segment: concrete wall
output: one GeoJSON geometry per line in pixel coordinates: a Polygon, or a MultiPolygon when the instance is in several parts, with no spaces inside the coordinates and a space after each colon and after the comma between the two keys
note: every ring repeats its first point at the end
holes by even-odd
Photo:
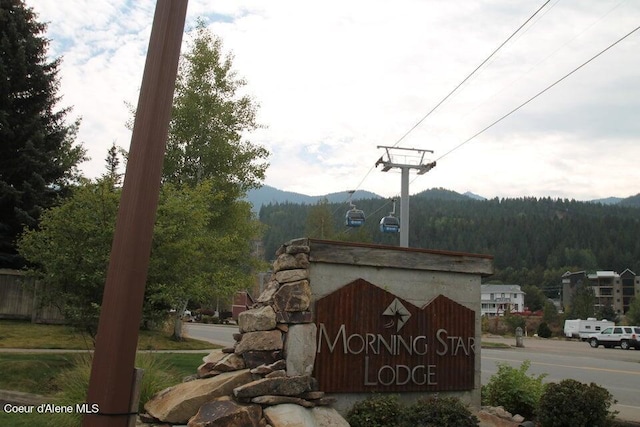
{"type": "MultiPolygon", "coordinates": [[[[493,262],[491,256],[357,244],[342,242],[332,242],[309,239],[309,277],[311,286],[313,310],[317,300],[333,292],[356,279],[363,279],[419,307],[423,307],[438,295],[443,295],[475,312],[475,341],[480,344],[481,334],[481,277],[493,274],[493,262]]],[[[440,395],[454,395],[475,406],[480,407],[481,367],[480,345],[477,345],[475,360],[474,390],[459,392],[439,392],[440,395]]],[[[342,413],[346,413],[353,403],[366,398],[367,394],[357,393],[334,394],[338,402],[334,407],[342,413]]],[[[424,397],[425,393],[399,393],[403,401],[413,401],[420,397],[424,397]]]]}

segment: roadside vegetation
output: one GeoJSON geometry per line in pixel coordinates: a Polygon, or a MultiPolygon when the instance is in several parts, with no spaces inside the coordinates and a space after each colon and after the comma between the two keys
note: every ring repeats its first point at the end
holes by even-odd
{"type": "MultiPolygon", "coordinates": [[[[91,339],[70,327],[62,325],[41,325],[20,321],[1,320],[0,325],[0,348],[17,348],[31,350],[56,350],[56,352],[0,352],[0,390],[8,390],[41,395],[51,402],[74,405],[85,400],[90,371],[91,352],[87,351],[77,351],[92,348],[91,339]],[[72,352],[64,352],[64,350],[76,350],[72,352]]],[[[210,343],[197,340],[188,339],[178,342],[172,339],[169,331],[140,331],[139,350],[136,365],[144,370],[141,398],[141,406],[155,393],[167,387],[181,382],[184,377],[194,374],[207,350],[218,347],[210,343]],[[157,352],[152,350],[192,350],[196,352],[183,353],[157,352]]],[[[77,426],[80,422],[78,417],[61,414],[10,414],[0,411],[0,425],[17,427],[28,426],[77,426]]]]}
{"type": "MultiPolygon", "coordinates": [[[[0,320],[0,348],[37,349],[55,349],[84,350],[93,349],[93,343],[91,337],[69,326],[63,325],[51,325],[35,324],[25,321],[0,320]]],[[[203,350],[217,347],[207,342],[187,338],[182,341],[173,340],[169,331],[155,329],[153,330],[140,330],[138,344],[139,350],[203,350]]]]}
{"type": "MultiPolygon", "coordinates": [[[[525,361],[518,369],[505,364],[499,365],[499,370],[482,389],[482,406],[501,406],[513,415],[519,414],[539,427],[630,427],[638,424],[615,420],[616,412],[609,409],[616,402],[612,395],[604,388],[593,383],[586,384],[573,380],[563,380],[558,383],[543,383],[544,375],[533,376],[527,373],[531,362],[525,361]]],[[[457,398],[433,396],[408,405],[400,402],[398,396],[373,394],[366,399],[355,404],[345,417],[352,427],[364,426],[371,427],[439,426],[447,427],[478,426],[479,420],[472,410],[457,398]]]]}

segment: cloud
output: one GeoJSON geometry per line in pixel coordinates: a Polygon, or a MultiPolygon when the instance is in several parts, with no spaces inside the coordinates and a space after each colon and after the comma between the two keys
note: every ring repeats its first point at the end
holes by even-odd
{"type": "MultiPolygon", "coordinates": [[[[547,7],[439,108],[405,137],[401,138],[501,44],[540,5],[506,0],[453,2],[403,0],[392,3],[380,1],[321,2],[271,1],[219,1],[190,0],[186,28],[193,28],[196,17],[205,17],[212,31],[222,37],[225,50],[234,52],[234,67],[248,82],[247,91],[260,103],[259,121],[267,126],[250,136],[251,141],[265,145],[272,153],[266,184],[287,190],[318,194],[361,188],[389,196],[400,192],[399,175],[371,169],[382,153],[378,144],[433,149],[439,166],[412,182],[411,193],[438,186],[462,192],[469,190],[487,196],[553,195],[581,199],[638,194],[635,161],[640,153],[637,142],[640,78],[639,35],[635,34],[501,122],[454,151],[450,151],[636,27],[640,17],[639,3],[602,0],[554,2],[547,7]],[[616,173],[594,175],[598,164],[615,168],[616,173]]],[[[90,177],[102,173],[106,152],[113,140],[127,148],[131,134],[123,125],[130,116],[125,100],[136,105],[155,2],[149,1],[97,1],[29,2],[48,24],[52,56],[65,56],[61,69],[63,104],[74,106],[74,113],[84,117],[80,135],[94,159],[84,169],[90,177]]]]}

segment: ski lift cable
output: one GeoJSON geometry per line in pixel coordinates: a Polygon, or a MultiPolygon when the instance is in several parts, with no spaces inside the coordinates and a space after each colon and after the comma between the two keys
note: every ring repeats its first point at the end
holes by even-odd
{"type": "Polygon", "coordinates": [[[504,41],[485,59],[464,79],[437,104],[402,136],[393,144],[393,148],[396,146],[414,130],[427,118],[450,97],[484,65],[503,47],[544,8],[551,0],[548,0],[539,8],[504,41]]]}
{"type": "MultiPolygon", "coordinates": [[[[519,105],[511,110],[464,141],[454,147],[436,159],[437,162],[482,134],[534,100],[572,75],[602,55],[627,38],[640,29],[640,26],[638,26],[611,44],[571,71],[519,105]]],[[[417,176],[410,182],[412,183],[419,177],[417,176]]]]}
{"type": "MultiPolygon", "coordinates": [[[[475,74],[494,56],[540,12],[551,0],[547,0],[522,24],[505,40],[486,58],[464,79],[425,115],[393,144],[393,148],[396,146],[402,141],[425,120],[450,97],[466,82],[475,74]]],[[[355,188],[355,190],[359,189],[370,174],[375,168],[375,164],[366,172],[364,176],[355,188]]]]}

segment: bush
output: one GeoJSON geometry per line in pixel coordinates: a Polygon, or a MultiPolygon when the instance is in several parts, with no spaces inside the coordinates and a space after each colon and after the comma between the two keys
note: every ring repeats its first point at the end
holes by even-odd
{"type": "MultiPolygon", "coordinates": [[[[54,398],[54,403],[61,405],[74,405],[85,402],[91,371],[91,357],[82,355],[78,358],[74,367],[62,372],[56,379],[56,383],[60,385],[62,389],[54,398]]],[[[174,380],[170,373],[169,365],[158,360],[152,353],[137,354],[136,366],[144,370],[140,388],[139,410],[143,411],[144,404],[156,393],[174,384],[174,380]]],[[[50,414],[49,425],[59,427],[80,425],[82,416],[78,413],[67,414],[61,413],[59,414],[50,414]]]]}
{"type": "Polygon", "coordinates": [[[505,323],[507,324],[509,328],[511,333],[515,333],[516,329],[519,327],[523,329],[523,331],[526,327],[526,321],[522,316],[518,315],[505,314],[504,319],[505,323]]]}
{"type": "Polygon", "coordinates": [[[519,369],[514,368],[505,363],[498,363],[498,372],[490,378],[488,384],[482,387],[482,400],[483,405],[500,406],[513,414],[518,414],[528,419],[532,419],[535,414],[537,406],[543,391],[543,385],[542,381],[546,374],[542,374],[538,376],[528,376],[527,371],[530,366],[530,361],[525,360],[522,364],[519,369]]]}
{"type": "Polygon", "coordinates": [[[593,383],[588,385],[569,378],[557,383],[547,384],[541,397],[537,413],[537,419],[542,427],[561,427],[565,426],[578,427],[605,426],[612,425],[616,412],[609,412],[610,406],[616,402],[608,390],[593,383]]]}
{"type": "Polygon", "coordinates": [[[399,427],[399,419],[401,411],[401,406],[398,400],[397,396],[393,396],[373,395],[365,400],[355,403],[348,413],[346,418],[351,427],[399,427]]]}
{"type": "Polygon", "coordinates": [[[537,332],[538,336],[544,338],[549,338],[552,336],[552,332],[547,323],[546,322],[542,322],[538,327],[537,332]]]}
{"type": "Polygon", "coordinates": [[[435,396],[424,399],[421,399],[403,411],[403,425],[408,427],[423,426],[458,427],[469,427],[478,426],[479,420],[471,412],[458,398],[452,397],[442,397],[435,396]]]}

